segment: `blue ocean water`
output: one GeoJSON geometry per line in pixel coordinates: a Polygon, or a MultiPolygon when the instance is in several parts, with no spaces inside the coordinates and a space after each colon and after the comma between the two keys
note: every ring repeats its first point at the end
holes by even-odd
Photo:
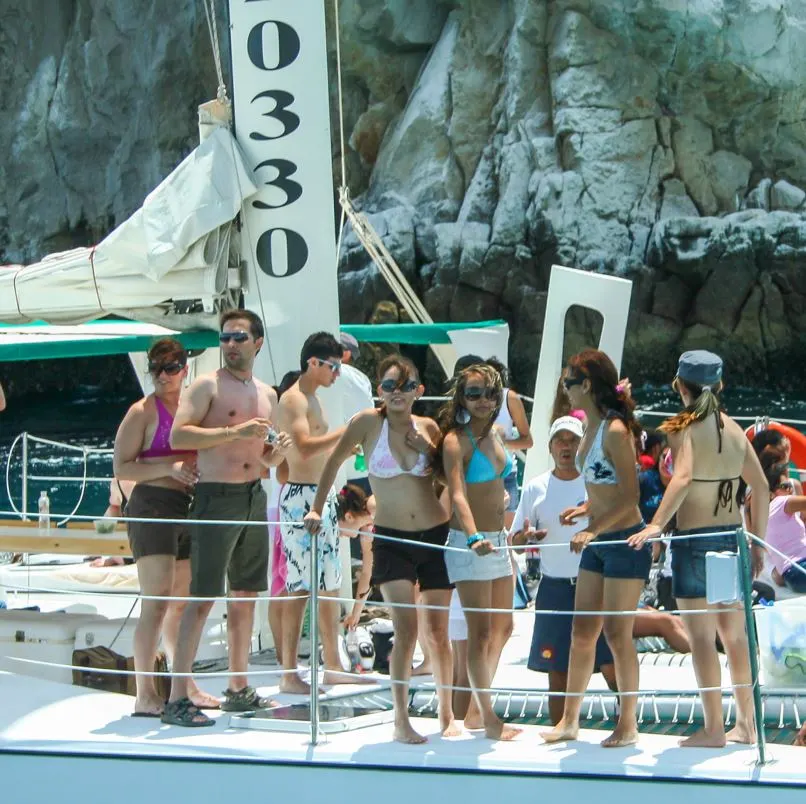
{"type": "MultiPolygon", "coordinates": [[[[121,394],[111,397],[96,386],[82,386],[74,395],[61,399],[56,407],[51,396],[28,399],[16,411],[13,407],[0,416],[0,519],[12,509],[12,504],[20,510],[22,499],[22,454],[20,441],[11,449],[14,438],[25,429],[33,435],[90,449],[111,449],[118,424],[134,399],[121,394]]],[[[47,480],[29,479],[28,491],[29,511],[35,512],[40,490],[46,489],[50,498],[52,518],[73,512],[89,516],[100,516],[106,508],[108,497],[108,482],[79,482],[83,476],[109,478],[112,473],[112,454],[87,453],[31,441],[29,445],[28,477],[56,478],[47,480]]],[[[768,415],[779,418],[806,420],[806,401],[778,393],[748,389],[731,389],[725,393],[726,409],[733,416],[768,415]]],[[[676,411],[680,402],[671,389],[645,386],[633,391],[640,409],[648,411],[676,411]]],[[[642,418],[647,427],[663,420],[647,414],[642,418]]],[[[806,432],[806,424],[798,429],[806,432]]]]}

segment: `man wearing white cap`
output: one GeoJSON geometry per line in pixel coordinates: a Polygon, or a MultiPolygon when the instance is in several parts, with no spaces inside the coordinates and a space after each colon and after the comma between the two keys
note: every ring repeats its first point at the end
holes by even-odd
{"type": "MultiPolygon", "coordinates": [[[[586,499],[585,483],[576,466],[575,460],[584,427],[578,418],[565,416],[555,420],[550,429],[548,444],[555,468],[538,476],[525,486],[510,532],[513,545],[540,542],[542,575],[535,602],[535,621],[528,666],[531,670],[548,673],[550,692],[565,692],[569,659],[576,584],[581,554],[570,551],[570,541],[574,534],[587,526],[587,519],[580,519],[570,526],[560,525],[560,515],[565,509],[580,506],[586,499]],[[569,615],[541,614],[541,611],[568,611],[569,615]]],[[[612,655],[604,638],[600,635],[596,648],[595,666],[602,672],[611,689],[616,689],[615,674],[612,655]]],[[[563,714],[563,697],[549,696],[549,710],[552,721],[556,724],[563,714]]]]}

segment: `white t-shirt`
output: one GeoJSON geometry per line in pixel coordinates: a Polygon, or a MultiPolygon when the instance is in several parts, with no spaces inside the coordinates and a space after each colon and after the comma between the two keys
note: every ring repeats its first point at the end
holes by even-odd
{"type": "MultiPolygon", "coordinates": [[[[356,414],[363,410],[374,408],[372,385],[368,377],[358,369],[348,364],[342,364],[340,375],[330,388],[323,388],[316,391],[321,398],[325,398],[329,392],[341,394],[342,410],[345,425],[356,414]]],[[[367,477],[367,472],[354,469],[354,458],[350,458],[345,464],[346,475],[348,479],[367,477]]]]}
{"type": "MultiPolygon", "coordinates": [[[[568,508],[583,504],[586,499],[585,483],[581,475],[569,481],[559,479],[549,470],[530,481],[523,489],[521,499],[509,533],[515,533],[523,529],[524,520],[529,518],[530,526],[535,529],[547,529],[547,536],[537,544],[541,548],[551,545],[569,545],[573,535],[588,526],[588,519],[578,519],[573,526],[561,526],[559,519],[561,512],[568,508]]],[[[558,578],[577,577],[581,554],[571,552],[570,547],[549,547],[540,551],[542,571],[548,576],[558,578]]]]}

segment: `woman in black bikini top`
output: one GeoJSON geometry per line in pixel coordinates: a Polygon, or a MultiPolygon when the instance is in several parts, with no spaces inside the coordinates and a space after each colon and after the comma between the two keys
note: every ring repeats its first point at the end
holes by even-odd
{"type": "MultiPolygon", "coordinates": [[[[674,473],[651,524],[630,539],[633,546],[642,546],[648,538],[659,536],[675,513],[682,528],[675,535],[693,538],[672,540],[672,585],[680,610],[711,610],[703,614],[683,614],[683,621],[690,640],[698,686],[710,690],[701,694],[704,713],[704,728],[680,743],[684,746],[722,747],[727,740],[750,743],[755,739],[748,643],[742,610],[735,605],[708,605],[706,597],[706,553],[710,551],[736,551],[736,530],[741,527],[741,500],[734,500],[734,482],[742,478],[752,488],[753,498],[764,503],[753,507],[757,535],[764,538],[769,507],[767,483],[756,455],[740,427],[722,411],[719,397],[722,390],[722,359],[710,352],[699,350],[682,354],[673,386],[680,395],[684,408],[659,428],[668,434],[674,461],[674,473]],[[725,648],[736,693],[736,727],[726,735],[723,723],[721,673],[715,643],[717,632],[725,648]],[[695,490],[696,484],[716,485],[716,499],[695,490]],[[716,446],[710,426],[705,426],[711,418],[716,424],[716,446]],[[722,467],[722,471],[713,472],[714,465],[722,467]]],[[[754,566],[763,558],[763,549],[753,543],[754,566]]]]}

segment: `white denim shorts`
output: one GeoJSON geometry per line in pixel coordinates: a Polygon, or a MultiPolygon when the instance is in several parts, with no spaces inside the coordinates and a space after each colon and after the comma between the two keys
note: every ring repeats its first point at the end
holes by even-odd
{"type": "MultiPolygon", "coordinates": [[[[449,578],[452,583],[467,581],[490,581],[513,575],[509,550],[497,550],[492,553],[481,556],[467,546],[467,536],[462,530],[450,529],[447,546],[462,548],[462,552],[451,550],[445,552],[445,561],[449,578]]],[[[496,546],[507,546],[507,530],[503,529],[499,532],[480,532],[481,536],[496,546]]]]}

